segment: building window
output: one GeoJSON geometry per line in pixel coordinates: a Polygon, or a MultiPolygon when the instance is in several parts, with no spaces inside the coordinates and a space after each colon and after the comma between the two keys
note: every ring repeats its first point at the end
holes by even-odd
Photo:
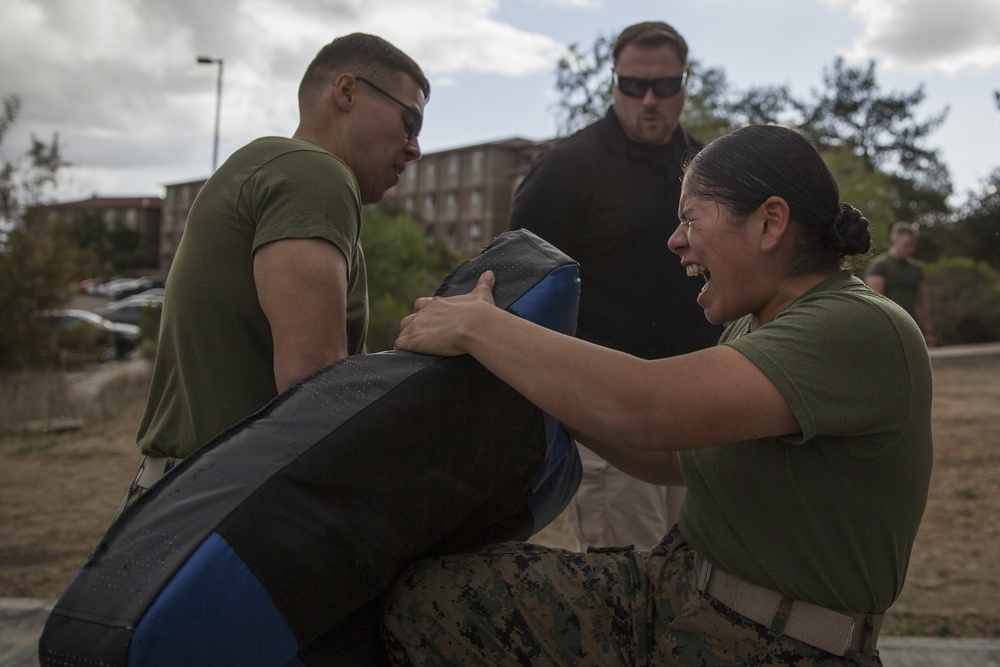
{"type": "Polygon", "coordinates": [[[476,188],[471,191],[469,196],[470,206],[475,207],[479,206],[481,202],[482,196],[482,191],[480,188],[476,188]]]}
{"type": "Polygon", "coordinates": [[[427,178],[432,180],[435,176],[435,167],[433,161],[428,161],[425,165],[424,169],[427,178]]]}
{"type": "Polygon", "coordinates": [[[412,212],[414,207],[414,196],[407,196],[404,201],[404,209],[408,212],[412,212]]]}
{"type": "Polygon", "coordinates": [[[126,212],[125,221],[127,226],[132,229],[136,229],[138,221],[138,211],[135,209],[128,209],[126,212]]]}
{"type": "Polygon", "coordinates": [[[450,175],[454,175],[458,173],[459,167],[459,155],[455,154],[450,156],[448,164],[448,170],[450,175]]]}
{"type": "Polygon", "coordinates": [[[411,181],[415,179],[416,177],[416,168],[411,168],[413,169],[406,169],[405,174],[407,179],[411,181]]]}
{"type": "Polygon", "coordinates": [[[424,205],[425,209],[433,210],[435,203],[435,195],[432,193],[430,193],[425,195],[424,201],[424,205]]]}
{"type": "Polygon", "coordinates": [[[446,203],[447,207],[452,208],[456,207],[457,201],[457,196],[455,191],[449,191],[447,194],[446,203]]]}
{"type": "Polygon", "coordinates": [[[472,153],[471,159],[472,163],[472,170],[475,172],[479,172],[482,170],[482,166],[483,154],[482,150],[477,150],[472,153]]]}
{"type": "Polygon", "coordinates": [[[469,237],[471,241],[478,241],[482,236],[482,230],[481,225],[477,222],[470,223],[468,228],[469,232],[469,237]]]}

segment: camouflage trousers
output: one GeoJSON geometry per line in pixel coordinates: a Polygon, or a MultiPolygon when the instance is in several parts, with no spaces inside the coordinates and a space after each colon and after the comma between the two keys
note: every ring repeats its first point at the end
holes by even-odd
{"type": "Polygon", "coordinates": [[[795,665],[801,667],[823,667],[837,665],[881,665],[877,650],[866,653],[849,652],[841,658],[783,635],[777,635],[696,590],[693,551],[686,545],[676,526],[652,552],[640,552],[628,547],[579,553],[520,543],[499,544],[476,553],[429,559],[409,568],[399,577],[386,598],[384,638],[391,662],[398,665],[486,665],[561,666],[620,665],[637,666],[670,665],[690,667],[765,665],[795,665]]]}

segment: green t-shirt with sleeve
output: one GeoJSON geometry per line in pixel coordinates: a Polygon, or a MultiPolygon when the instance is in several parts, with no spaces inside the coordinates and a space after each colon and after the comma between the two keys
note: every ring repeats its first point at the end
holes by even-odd
{"type": "Polygon", "coordinates": [[[233,154],[208,180],[192,206],[184,233],[167,279],[158,346],[149,396],[136,440],[143,455],[185,457],[220,432],[258,410],[277,395],[273,366],[273,344],[270,327],[258,301],[253,272],[253,253],[265,243],[290,238],[323,238],[338,246],[348,263],[347,324],[348,353],[360,353],[364,347],[368,321],[366,267],[360,242],[361,204],[358,182],[348,167],[339,159],[310,142],[268,136],[254,141],[233,154]]]}
{"type": "Polygon", "coordinates": [[[900,592],[906,574],[911,548],[925,507],[932,462],[931,404],[932,380],[929,358],[921,332],[901,308],[844,270],[806,292],[770,322],[748,333],[749,316],[728,326],[720,341],[743,354],[766,374],[786,400],[803,430],[800,434],[749,441],[682,453],[680,459],[689,494],[680,514],[681,530],[691,545],[720,568],[791,597],[845,612],[880,612],[888,608],[900,592]]]}

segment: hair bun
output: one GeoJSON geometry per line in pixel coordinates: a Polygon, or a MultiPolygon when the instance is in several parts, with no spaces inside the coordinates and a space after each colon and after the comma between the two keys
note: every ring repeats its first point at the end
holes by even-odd
{"type": "Polygon", "coordinates": [[[869,229],[869,222],[860,210],[849,204],[842,203],[832,225],[828,242],[833,250],[844,256],[866,253],[870,249],[871,239],[869,229]]]}

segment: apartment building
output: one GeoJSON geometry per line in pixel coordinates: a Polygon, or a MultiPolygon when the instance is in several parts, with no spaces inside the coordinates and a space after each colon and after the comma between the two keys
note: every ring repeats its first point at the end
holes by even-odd
{"type": "Polygon", "coordinates": [[[207,179],[194,180],[166,185],[162,216],[159,244],[160,269],[165,273],[168,271],[175,255],[186,224],[189,212],[194,201],[207,179]]]}
{"type": "Polygon", "coordinates": [[[520,138],[503,140],[424,154],[417,162],[410,163],[398,184],[386,192],[383,201],[394,205],[418,219],[426,238],[443,240],[450,248],[471,257],[505,230],[514,192],[536,156],[551,147],[553,140],[536,141],[520,138]]]}
{"type": "MultiPolygon", "coordinates": [[[[409,164],[399,183],[385,193],[383,202],[408,213],[417,219],[427,239],[439,239],[461,254],[473,256],[506,228],[513,194],[534,158],[554,144],[553,140],[537,141],[514,138],[424,154],[418,161],[409,164]]],[[[159,246],[161,271],[168,270],[182,235],[191,205],[204,183],[203,179],[166,185],[159,246]]]]}
{"type": "Polygon", "coordinates": [[[156,197],[100,197],[96,196],[86,199],[45,205],[39,208],[44,210],[44,219],[52,224],[58,221],[69,223],[89,219],[101,222],[107,230],[126,229],[139,233],[140,247],[155,253],[159,245],[161,214],[163,199],[156,197]]]}

